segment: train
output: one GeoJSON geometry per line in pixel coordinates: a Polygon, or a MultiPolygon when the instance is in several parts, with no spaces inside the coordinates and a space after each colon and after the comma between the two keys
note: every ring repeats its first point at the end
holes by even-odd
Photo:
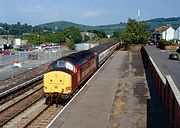
{"type": "Polygon", "coordinates": [[[55,61],[54,61],[48,65],[48,72],[44,75],[43,79],[44,87],[44,94],[46,98],[45,104],[57,103],[58,104],[62,102],[62,101],[66,101],[70,100],[73,96],[75,91],[96,71],[107,59],[109,57],[114,53],[116,49],[120,47],[120,43],[118,42],[112,41],[95,47],[88,50],[81,51],[59,59],[55,61]]]}

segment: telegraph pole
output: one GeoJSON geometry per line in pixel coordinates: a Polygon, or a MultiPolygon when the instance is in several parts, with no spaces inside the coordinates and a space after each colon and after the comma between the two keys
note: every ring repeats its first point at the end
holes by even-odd
{"type": "MultiPolygon", "coordinates": [[[[138,30],[139,28],[140,16],[140,9],[138,9],[138,30]]],[[[140,29],[138,32],[138,40],[139,42],[139,38],[140,34],[139,36],[140,29]]]]}
{"type": "Polygon", "coordinates": [[[138,20],[137,18],[139,24],[140,19],[140,15],[141,15],[140,9],[138,9],[138,20]]]}

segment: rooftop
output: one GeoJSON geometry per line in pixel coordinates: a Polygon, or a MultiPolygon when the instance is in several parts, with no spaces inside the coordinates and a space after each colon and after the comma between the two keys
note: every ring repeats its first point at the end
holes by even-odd
{"type": "Polygon", "coordinates": [[[160,27],[155,30],[155,33],[162,33],[171,27],[171,26],[172,25],[168,24],[164,26],[162,26],[160,27]]]}

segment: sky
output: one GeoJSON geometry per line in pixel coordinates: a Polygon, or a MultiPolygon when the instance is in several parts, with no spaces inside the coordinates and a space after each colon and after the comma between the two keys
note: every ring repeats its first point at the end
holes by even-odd
{"type": "Polygon", "coordinates": [[[113,24],[123,22],[127,22],[128,18],[137,19],[138,9],[140,9],[140,20],[146,20],[156,18],[160,18],[165,17],[163,18],[174,17],[180,17],[180,0],[0,0],[0,22],[4,23],[13,24],[17,23],[18,21],[22,23],[27,23],[32,25],[36,25],[56,21],[67,21],[80,24],[89,25],[98,25],[113,24]]]}

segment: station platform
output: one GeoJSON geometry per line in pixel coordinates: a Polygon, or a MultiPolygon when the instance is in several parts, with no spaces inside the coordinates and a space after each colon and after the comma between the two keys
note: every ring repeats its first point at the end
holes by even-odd
{"type": "Polygon", "coordinates": [[[46,128],[120,128],[118,127],[125,128],[143,128],[147,126],[147,99],[149,99],[149,93],[144,72],[143,64],[141,58],[140,52],[124,51],[117,51],[92,78],[68,104],[54,119],[46,128]]]}

